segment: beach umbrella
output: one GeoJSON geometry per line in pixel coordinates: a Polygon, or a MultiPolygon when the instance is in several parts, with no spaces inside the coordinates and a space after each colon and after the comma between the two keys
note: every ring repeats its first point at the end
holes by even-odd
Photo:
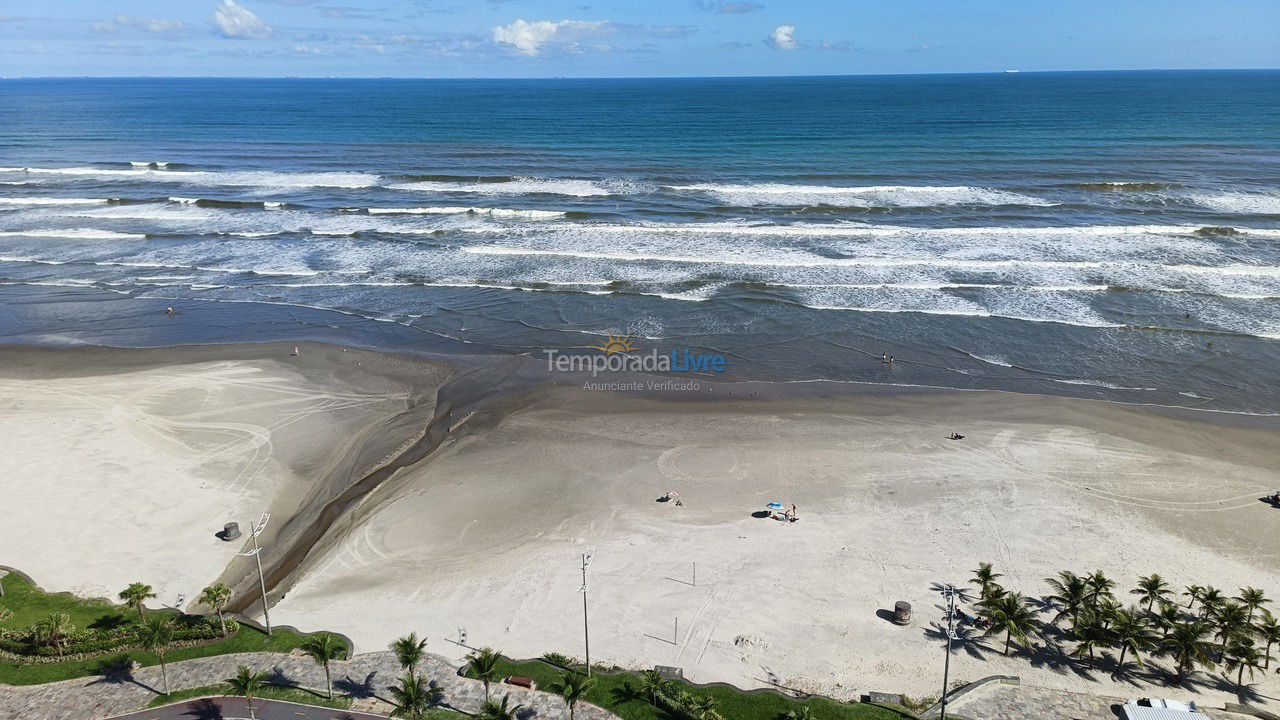
{"type": "Polygon", "coordinates": [[[780,511],[784,509],[784,507],[781,503],[777,502],[771,502],[766,505],[767,509],[776,511],[780,511]]]}

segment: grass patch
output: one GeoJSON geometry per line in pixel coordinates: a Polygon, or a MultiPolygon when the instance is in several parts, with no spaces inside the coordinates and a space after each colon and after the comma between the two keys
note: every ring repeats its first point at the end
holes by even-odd
{"type": "MultiPolygon", "coordinates": [[[[259,699],[286,701],[315,706],[342,709],[349,709],[352,704],[352,698],[336,693],[331,701],[323,693],[303,688],[279,686],[266,686],[255,697],[255,708],[259,699]]],[[[154,698],[148,703],[147,707],[157,707],[185,701],[208,697],[234,695],[228,683],[217,684],[177,691],[167,695],[160,695],[154,698]]]]}
{"type": "MultiPolygon", "coordinates": [[[[700,688],[680,682],[681,689],[715,698],[719,715],[734,720],[775,720],[789,711],[804,706],[809,708],[815,720],[902,720],[914,718],[907,713],[876,705],[842,703],[822,698],[797,701],[775,693],[747,693],[727,687],[700,688]]],[[[668,713],[650,704],[648,697],[639,693],[639,676],[633,673],[611,674],[596,673],[596,683],[586,695],[586,700],[609,710],[625,720],[672,720],[668,713]]],[[[502,677],[513,675],[529,677],[535,680],[539,689],[551,691],[564,672],[543,662],[513,663],[503,658],[499,663],[498,671],[502,677]]],[[[501,697],[499,686],[495,685],[494,697],[501,697]]]]}
{"type": "MultiPolygon", "coordinates": [[[[55,612],[66,613],[78,628],[108,628],[137,622],[137,612],[99,600],[84,600],[65,594],[47,594],[14,573],[0,578],[5,594],[0,600],[0,606],[11,610],[14,616],[0,625],[8,630],[25,628],[55,612]]],[[[145,666],[160,664],[158,655],[140,650],[106,654],[86,660],[54,663],[22,663],[0,659],[0,683],[15,685],[28,685],[59,681],[101,674],[107,668],[124,664],[131,660],[145,666]]],[[[174,649],[165,654],[168,663],[202,657],[241,652],[288,652],[300,646],[306,636],[292,631],[276,628],[272,636],[243,624],[233,636],[205,645],[174,649]]]]}
{"type": "MultiPolygon", "coordinates": [[[[322,692],[301,688],[268,686],[255,695],[255,708],[259,708],[258,699],[287,701],[305,705],[341,709],[350,709],[354,699],[336,692],[333,700],[328,700],[322,692]]],[[[210,697],[233,696],[230,686],[224,683],[178,691],[166,696],[157,696],[148,703],[147,708],[159,707],[187,701],[210,697]]],[[[432,709],[424,716],[424,720],[457,720],[466,716],[457,712],[441,709],[432,709]]]]}

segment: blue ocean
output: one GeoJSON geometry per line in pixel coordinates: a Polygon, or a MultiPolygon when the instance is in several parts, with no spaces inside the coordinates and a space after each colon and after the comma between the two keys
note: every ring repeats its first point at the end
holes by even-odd
{"type": "Polygon", "coordinates": [[[613,334],[643,349],[687,348],[728,358],[728,380],[817,381],[1033,392],[1244,413],[1280,413],[1280,71],[1205,71],[723,79],[603,80],[34,79],[0,80],[0,336],[4,342],[133,346],[309,338],[409,351],[537,356],[545,348],[583,348],[613,334]]]}

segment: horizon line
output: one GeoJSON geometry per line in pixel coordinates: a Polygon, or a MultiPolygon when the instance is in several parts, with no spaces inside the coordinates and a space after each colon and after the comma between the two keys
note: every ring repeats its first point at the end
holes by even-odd
{"type": "Polygon", "coordinates": [[[1176,72],[1278,72],[1280,67],[1238,68],[1145,68],[1049,70],[1024,70],[1016,68],[982,71],[786,74],[772,75],[654,75],[650,76],[600,75],[550,75],[536,76],[484,75],[395,76],[383,75],[144,75],[28,75],[0,76],[0,80],[46,80],[75,79],[90,80],[163,79],[184,80],[206,79],[227,80],[677,80],[829,78],[880,77],[915,77],[1014,74],[1020,75],[1049,74],[1161,73],[1176,72]]]}

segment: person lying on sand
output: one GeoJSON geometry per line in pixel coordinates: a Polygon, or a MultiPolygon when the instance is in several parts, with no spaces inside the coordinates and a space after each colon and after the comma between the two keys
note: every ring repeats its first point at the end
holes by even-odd
{"type": "Polygon", "coordinates": [[[953,431],[948,437],[948,439],[955,440],[962,440],[965,436],[959,434],[953,431]]]}

